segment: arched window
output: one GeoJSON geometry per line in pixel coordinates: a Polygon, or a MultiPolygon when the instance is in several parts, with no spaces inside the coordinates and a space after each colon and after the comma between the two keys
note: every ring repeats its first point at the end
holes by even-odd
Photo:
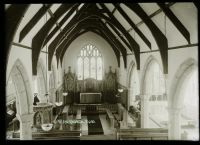
{"type": "Polygon", "coordinates": [[[85,46],[80,50],[79,56],[78,54],[77,65],[77,70],[78,80],[82,80],[88,78],[93,78],[98,80],[102,80],[103,76],[103,66],[102,55],[98,49],[94,46],[90,44],[89,44],[85,46]]]}
{"type": "MultiPolygon", "coordinates": [[[[165,82],[164,77],[158,63],[154,60],[152,60],[149,65],[148,67],[148,71],[146,71],[145,80],[145,93],[149,95],[155,95],[160,97],[159,95],[163,95],[165,92],[165,82]]],[[[161,97],[161,101],[162,99],[163,101],[163,97],[161,97]]],[[[156,98],[155,100],[157,100],[156,98]]]]}

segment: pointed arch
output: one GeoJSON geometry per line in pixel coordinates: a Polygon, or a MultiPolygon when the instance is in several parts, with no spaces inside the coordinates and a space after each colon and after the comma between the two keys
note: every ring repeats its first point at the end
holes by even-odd
{"type": "Polygon", "coordinates": [[[143,71],[141,75],[141,85],[140,90],[141,94],[144,94],[145,92],[145,78],[148,71],[149,67],[151,63],[156,62],[158,64],[161,71],[163,75],[163,76],[165,80],[165,75],[163,73],[163,68],[161,63],[152,55],[150,55],[147,59],[144,65],[143,71]]]}
{"type": "Polygon", "coordinates": [[[169,100],[169,105],[170,107],[174,107],[176,108],[181,107],[183,98],[181,98],[180,91],[181,93],[181,88],[183,84],[184,81],[188,79],[191,74],[191,73],[193,70],[198,68],[198,64],[197,64],[196,60],[193,59],[193,58],[189,58],[183,62],[179,67],[177,70],[177,71],[174,77],[173,76],[173,81],[170,88],[169,97],[170,97],[169,100]]]}
{"type": "Polygon", "coordinates": [[[139,78],[137,72],[137,68],[136,63],[132,60],[129,66],[128,71],[127,81],[128,91],[128,106],[133,105],[134,97],[136,97],[136,95],[139,95],[140,89],[140,85],[139,78]]]}
{"type": "Polygon", "coordinates": [[[128,68],[128,72],[127,79],[128,77],[127,82],[127,86],[130,87],[130,81],[131,75],[133,71],[133,68],[135,64],[136,63],[132,60],[128,68]]]}
{"type": "MultiPolygon", "coordinates": [[[[181,135],[182,123],[184,119],[186,121],[185,117],[190,118],[190,120],[192,120],[193,124],[193,128],[189,134],[186,132],[188,136],[191,132],[194,135],[192,135],[195,139],[198,135],[199,138],[199,130],[198,132],[192,132],[193,131],[196,129],[194,128],[198,128],[199,120],[197,122],[190,117],[192,116],[190,116],[192,114],[195,116],[199,116],[198,109],[196,108],[199,108],[199,104],[195,107],[194,108],[195,104],[192,104],[192,106],[184,107],[185,94],[182,93],[186,93],[185,90],[187,90],[187,86],[190,81],[191,76],[194,74],[193,72],[198,69],[198,65],[196,61],[192,58],[189,58],[183,62],[178,68],[176,73],[173,78],[173,81],[170,88],[168,106],[170,120],[169,127],[169,138],[178,140],[181,139],[181,135]],[[182,111],[187,111],[183,113],[182,111]],[[188,117],[188,112],[190,115],[188,117]],[[192,108],[192,112],[191,111],[192,108]],[[195,113],[194,111],[195,109],[195,113]]],[[[197,84],[199,83],[197,82],[196,82],[197,84]]],[[[198,101],[193,101],[196,102],[198,101]]]]}
{"type": "MultiPolygon", "coordinates": [[[[32,92],[29,79],[28,78],[27,72],[25,68],[20,59],[17,59],[14,64],[12,68],[8,78],[10,78],[11,77],[14,83],[17,94],[16,97],[16,102],[17,114],[27,114],[32,112],[32,101],[33,103],[32,96],[32,92]]],[[[8,83],[8,81],[6,84],[7,87],[8,83]]],[[[7,91],[6,95],[8,93],[7,91]]]]}

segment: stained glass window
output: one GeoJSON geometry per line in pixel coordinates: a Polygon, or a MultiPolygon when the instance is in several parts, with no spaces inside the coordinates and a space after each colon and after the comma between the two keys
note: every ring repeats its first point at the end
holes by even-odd
{"type": "Polygon", "coordinates": [[[103,76],[103,67],[102,56],[99,50],[94,46],[90,44],[88,44],[80,50],[80,52],[78,56],[77,63],[77,72],[78,80],[82,80],[88,78],[93,78],[98,80],[102,80],[103,76]]]}

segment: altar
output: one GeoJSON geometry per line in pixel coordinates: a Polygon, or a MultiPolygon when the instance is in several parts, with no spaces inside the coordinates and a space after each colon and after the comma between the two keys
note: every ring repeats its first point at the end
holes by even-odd
{"type": "Polygon", "coordinates": [[[80,93],[80,103],[84,104],[88,104],[92,103],[93,104],[97,103],[101,103],[101,99],[102,95],[101,93],[80,93]]]}

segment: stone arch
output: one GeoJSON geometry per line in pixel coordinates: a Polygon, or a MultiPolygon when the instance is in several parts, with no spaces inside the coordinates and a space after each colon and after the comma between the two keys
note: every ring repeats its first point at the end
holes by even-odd
{"type": "Polygon", "coordinates": [[[131,84],[131,80],[132,80],[134,76],[136,77],[138,77],[137,83],[139,84],[137,84],[140,90],[140,86],[139,82],[140,84],[139,80],[139,76],[137,76],[136,75],[137,74],[135,74],[134,75],[134,70],[137,71],[135,73],[138,73],[137,72],[138,71],[137,68],[136,63],[132,60],[129,66],[128,71],[127,79],[128,93],[128,106],[130,106],[130,103],[131,99],[129,98],[134,97],[132,95],[133,91],[132,93],[133,86],[131,84]]]}
{"type": "MultiPolygon", "coordinates": [[[[141,77],[141,83],[140,87],[141,85],[140,90],[141,94],[145,94],[145,81],[146,75],[149,69],[150,69],[149,65],[150,67],[151,63],[156,62],[158,64],[161,71],[163,74],[163,69],[161,68],[163,68],[161,63],[152,55],[150,55],[147,59],[145,63],[143,71],[141,77]]],[[[164,73],[163,76],[166,82],[165,76],[164,73]]]]}
{"type": "Polygon", "coordinates": [[[169,98],[168,102],[169,106],[168,108],[170,120],[169,121],[169,139],[173,139],[177,140],[181,139],[181,110],[183,106],[183,103],[184,99],[181,94],[183,89],[185,89],[187,80],[189,80],[189,79],[192,74],[192,72],[198,68],[198,65],[196,61],[192,58],[189,58],[183,62],[178,68],[173,78],[173,81],[170,88],[169,93],[169,98]]]}
{"type": "Polygon", "coordinates": [[[183,84],[184,81],[189,78],[189,76],[193,70],[197,69],[198,67],[197,63],[193,58],[189,58],[181,64],[178,69],[174,77],[173,76],[173,81],[170,88],[169,97],[170,97],[169,100],[169,107],[175,108],[179,108],[181,107],[183,98],[181,98],[180,91],[181,93],[181,88],[183,84]]]}
{"type": "Polygon", "coordinates": [[[130,87],[130,81],[131,75],[133,71],[133,68],[135,64],[136,63],[132,60],[130,63],[129,67],[128,68],[128,72],[127,79],[128,77],[127,82],[127,86],[130,87]]]}
{"type": "MultiPolygon", "coordinates": [[[[27,73],[26,69],[25,68],[20,59],[17,59],[14,64],[12,68],[8,78],[12,77],[13,80],[15,84],[17,90],[16,106],[17,110],[17,114],[21,114],[19,115],[25,114],[32,113],[33,108],[32,107],[32,101],[33,103],[32,96],[32,92],[29,79],[27,73]]],[[[6,84],[8,84],[7,81],[6,84]]]]}
{"type": "MultiPolygon", "coordinates": [[[[140,90],[141,94],[141,118],[141,126],[145,128],[152,128],[162,127],[161,120],[160,120],[156,118],[152,118],[157,114],[163,114],[167,113],[166,107],[168,102],[167,101],[167,100],[160,102],[156,102],[163,99],[159,99],[161,98],[167,98],[162,95],[166,94],[166,81],[165,76],[162,71],[162,66],[159,62],[154,56],[150,55],[147,59],[145,64],[143,70],[141,77],[141,86],[140,90]],[[147,82],[155,82],[155,78],[156,80],[160,80],[157,75],[154,77],[153,78],[150,76],[148,75],[153,75],[158,71],[154,72],[150,72],[154,66],[154,64],[157,64],[159,68],[159,74],[161,73],[164,80],[163,81],[162,79],[160,83],[165,86],[162,86],[162,88],[158,88],[157,89],[158,85],[157,83],[150,84],[147,82]],[[153,88],[150,87],[153,85],[153,88]],[[153,100],[151,99],[153,96],[153,100]],[[152,79],[154,80],[149,80],[152,79]]],[[[166,121],[168,118],[168,116],[164,116],[162,121],[166,121]]]]}

